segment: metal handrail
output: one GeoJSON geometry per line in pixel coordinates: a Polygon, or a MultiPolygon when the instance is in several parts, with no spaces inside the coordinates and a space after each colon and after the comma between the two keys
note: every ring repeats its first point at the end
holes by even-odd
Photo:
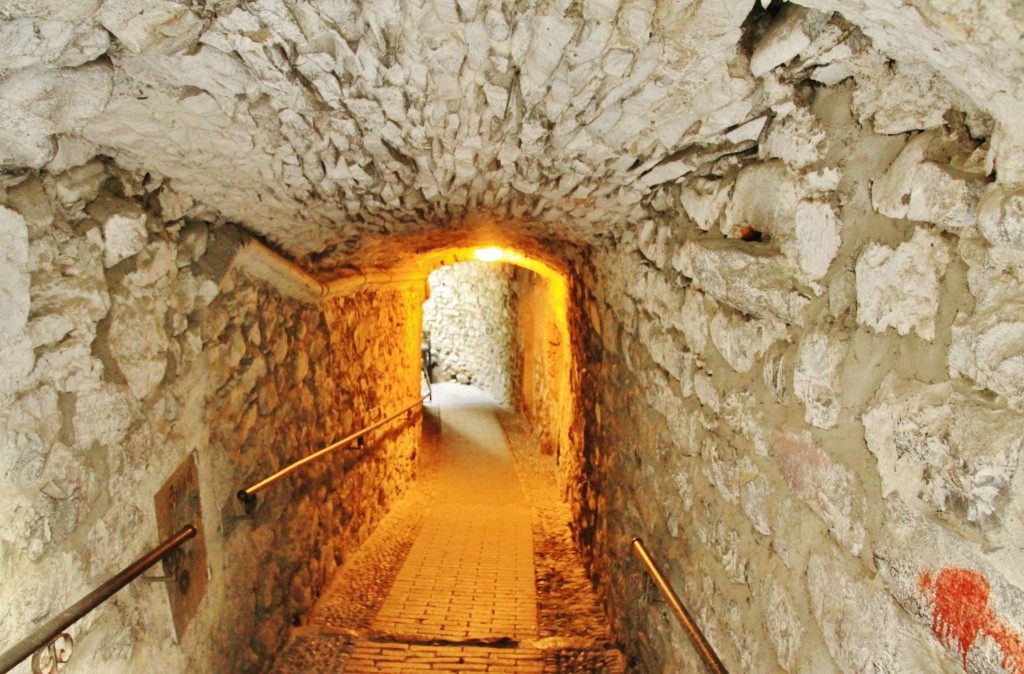
{"type": "Polygon", "coordinates": [[[425,401],[432,398],[432,390],[430,386],[428,376],[428,393],[396,413],[361,430],[351,434],[303,458],[296,461],[266,478],[236,493],[236,497],[244,504],[247,513],[251,514],[255,510],[256,500],[256,494],[310,462],[334,450],[361,439],[365,435],[408,412],[425,401]]]}
{"type": "Polygon", "coordinates": [[[25,659],[50,647],[63,636],[70,642],[70,637],[63,633],[67,628],[108,599],[129,583],[188,540],[197,535],[197,529],[193,524],[189,524],[148,552],[74,604],[36,629],[28,636],[0,655],[0,674],[8,672],[25,659]]]}
{"type": "Polygon", "coordinates": [[[670,606],[697,650],[707,670],[713,674],[728,674],[719,657],[710,644],[707,639],[668,582],[664,575],[655,563],[641,539],[633,538],[631,547],[640,560],[670,606]]]}
{"type": "Polygon", "coordinates": [[[427,393],[424,399],[432,401],[432,387],[430,377],[429,369],[424,368],[421,371],[427,387],[427,393]]]}

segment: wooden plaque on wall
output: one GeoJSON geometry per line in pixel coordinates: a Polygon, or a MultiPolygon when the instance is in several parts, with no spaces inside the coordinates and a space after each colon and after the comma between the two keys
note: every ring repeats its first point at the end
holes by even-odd
{"type": "Polygon", "coordinates": [[[197,535],[185,543],[162,561],[164,572],[168,578],[167,587],[176,635],[179,642],[195,614],[207,588],[207,561],[199,486],[199,477],[195,454],[191,453],[174,472],[156,495],[155,500],[159,537],[164,541],[189,523],[197,528],[197,535]]]}

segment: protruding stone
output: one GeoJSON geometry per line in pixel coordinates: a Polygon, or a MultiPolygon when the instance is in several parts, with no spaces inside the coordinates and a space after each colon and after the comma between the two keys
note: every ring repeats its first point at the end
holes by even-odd
{"type": "Polygon", "coordinates": [[[50,174],[58,174],[63,173],[75,167],[84,165],[97,156],[98,151],[95,145],[75,135],[59,134],[56,139],[57,147],[57,152],[45,167],[50,174]]]}
{"type": "Polygon", "coordinates": [[[659,224],[652,220],[647,220],[641,226],[638,237],[638,241],[641,253],[655,264],[659,269],[663,268],[668,264],[671,253],[669,246],[671,238],[671,227],[664,223],[659,224]]]}
{"type": "Polygon", "coordinates": [[[58,20],[68,22],[85,21],[93,15],[101,4],[102,0],[83,0],[73,3],[68,3],[61,0],[18,0],[4,7],[5,14],[13,18],[30,18],[58,20]]]}
{"type": "Polygon", "coordinates": [[[647,348],[655,362],[664,368],[667,373],[682,383],[686,381],[692,376],[692,364],[688,363],[686,352],[680,348],[677,340],[673,334],[667,333],[659,329],[650,322],[642,323],[640,332],[641,340],[647,348]]]}
{"type": "Polygon", "coordinates": [[[172,54],[183,50],[195,43],[203,26],[187,7],[170,0],[105,0],[97,15],[99,22],[131,51],[137,53],[148,51],[163,54],[172,54]]]}
{"type": "Polygon", "coordinates": [[[972,226],[975,222],[977,207],[984,185],[983,181],[959,174],[949,167],[927,162],[917,167],[912,184],[907,212],[908,219],[935,224],[946,229],[957,230],[972,226]]]}
{"type": "Polygon", "coordinates": [[[104,257],[104,266],[108,268],[138,253],[145,247],[148,235],[146,227],[147,216],[138,208],[127,207],[121,212],[112,212],[103,219],[104,257]]]}
{"type": "Polygon", "coordinates": [[[741,492],[741,504],[746,515],[757,532],[766,536],[772,534],[772,522],[770,514],[776,494],[763,474],[758,473],[753,479],[749,479],[743,484],[741,492]]]}
{"type": "Polygon", "coordinates": [[[768,120],[768,116],[761,116],[742,124],[733,130],[726,133],[725,137],[730,143],[739,144],[748,141],[758,141],[768,120]]]}
{"type": "Polygon", "coordinates": [[[755,76],[761,76],[776,67],[793,59],[811,43],[811,36],[816,33],[828,18],[828,14],[793,4],[787,4],[782,9],[756,46],[750,60],[751,73],[755,76]]]}
{"type": "Polygon", "coordinates": [[[154,392],[163,379],[167,365],[167,336],[164,324],[163,307],[158,303],[149,307],[115,301],[112,312],[109,336],[110,349],[136,398],[142,400],[154,392]]]}
{"type": "Polygon", "coordinates": [[[977,205],[984,185],[977,177],[962,173],[947,164],[940,164],[928,159],[930,153],[936,152],[936,146],[941,146],[942,140],[937,131],[917,135],[901,152],[883,177],[875,182],[872,188],[872,202],[878,212],[893,218],[903,218],[936,224],[947,229],[957,230],[974,225],[977,205]]]}
{"type": "Polygon", "coordinates": [[[168,243],[158,242],[150,245],[141,255],[137,269],[126,277],[123,286],[114,294],[109,333],[110,351],[137,400],[143,400],[155,391],[162,381],[167,368],[169,343],[166,315],[169,299],[167,290],[170,280],[177,271],[176,250],[168,243]]]}
{"type": "Polygon", "coordinates": [[[126,432],[133,420],[132,408],[129,396],[123,385],[105,384],[95,390],[83,393],[77,396],[73,424],[76,442],[81,446],[88,447],[97,442],[108,447],[113,447],[121,443],[126,432]]]}
{"type": "Polygon", "coordinates": [[[585,0],[583,4],[583,10],[584,14],[588,20],[601,21],[612,21],[617,14],[621,3],[620,0],[585,0]]]}
{"type": "Polygon", "coordinates": [[[702,230],[708,231],[721,225],[726,206],[729,204],[732,183],[721,179],[715,180],[704,178],[693,178],[685,182],[680,198],[681,204],[687,213],[702,230]]]}
{"type": "Polygon", "coordinates": [[[681,315],[680,327],[686,339],[687,347],[695,353],[702,354],[707,343],[709,319],[707,310],[705,306],[705,295],[701,292],[688,287],[685,293],[681,315]]]}
{"type": "MultiPolygon", "coordinates": [[[[875,556],[881,578],[888,590],[927,636],[925,643],[913,640],[933,653],[944,652],[943,659],[952,665],[946,669],[994,674],[1006,671],[1005,662],[1019,663],[1021,638],[1019,626],[1024,618],[1024,593],[1019,586],[1019,578],[1012,582],[952,531],[910,509],[898,499],[889,498],[886,504],[885,527],[876,546],[875,556]]],[[[920,662],[917,667],[897,668],[892,671],[942,671],[937,663],[920,662]]],[[[1011,565],[1013,575],[1019,575],[1019,554],[1011,565]]]]}
{"type": "Polygon", "coordinates": [[[855,75],[855,74],[848,64],[841,62],[835,62],[827,65],[816,67],[813,72],[811,79],[826,86],[834,86],[855,75]]]}
{"type": "Polygon", "coordinates": [[[862,124],[871,124],[878,134],[896,134],[923,129],[932,129],[942,125],[945,113],[954,105],[954,98],[945,84],[941,75],[922,65],[912,66],[900,63],[892,64],[879,55],[870,59],[870,66],[855,68],[856,86],[853,99],[853,110],[862,124]]]}
{"type": "Polygon", "coordinates": [[[797,655],[807,630],[794,606],[794,602],[790,595],[782,586],[778,577],[768,577],[763,581],[759,595],[761,607],[765,615],[768,634],[775,648],[778,663],[787,671],[795,671],[797,662],[797,655]]]}
{"type": "Polygon", "coordinates": [[[562,58],[566,46],[575,33],[576,28],[572,21],[553,15],[545,15],[535,19],[532,40],[521,66],[521,74],[524,81],[535,87],[543,87],[548,82],[562,58]]]}
{"type": "Polygon", "coordinates": [[[710,323],[710,337],[715,346],[732,368],[738,372],[748,372],[765,352],[776,342],[788,338],[788,331],[785,323],[772,319],[752,319],[723,309],[714,315],[710,323]]]}
{"type": "Polygon", "coordinates": [[[935,317],[938,311],[940,283],[950,259],[948,248],[937,232],[918,228],[911,240],[894,248],[875,243],[869,244],[856,263],[857,321],[882,333],[889,327],[895,328],[898,334],[905,335],[911,332],[926,340],[932,340],[935,335],[935,317]]]}
{"type": "Polygon", "coordinates": [[[695,285],[717,299],[741,311],[763,318],[775,318],[787,323],[802,325],[804,321],[803,311],[809,300],[793,288],[792,276],[778,257],[735,241],[709,241],[698,243],[692,240],[686,242],[673,258],[673,267],[694,281],[695,285]]]}
{"type": "Polygon", "coordinates": [[[0,70],[12,70],[42,64],[52,67],[75,67],[91,61],[105,53],[109,45],[109,33],[90,24],[38,19],[17,19],[0,24],[0,70]]]}
{"type": "Polygon", "coordinates": [[[653,168],[640,179],[640,183],[646,187],[651,187],[665,183],[679,180],[682,177],[692,172],[696,167],[683,160],[660,163],[653,168]]]}
{"type": "Polygon", "coordinates": [[[13,210],[0,206],[0,339],[13,340],[23,331],[28,321],[30,306],[30,277],[28,267],[29,253],[28,229],[24,218],[13,210]]]}
{"type": "Polygon", "coordinates": [[[807,578],[813,614],[831,655],[844,672],[940,672],[949,671],[929,634],[909,620],[880,588],[866,579],[852,575],[843,560],[836,554],[814,554],[808,562],[807,578]]]}
{"type": "Polygon", "coordinates": [[[906,502],[928,513],[936,512],[955,520],[989,526],[1000,522],[1007,513],[1004,507],[1024,443],[1024,433],[1014,423],[1015,415],[963,395],[948,383],[929,385],[917,382],[901,383],[890,375],[884,382],[864,416],[865,434],[869,449],[877,456],[883,496],[896,493],[906,502]]]}
{"type": "Polygon", "coordinates": [[[903,148],[882,177],[873,182],[871,192],[872,204],[878,212],[891,218],[900,219],[906,218],[909,206],[909,200],[917,167],[924,162],[929,147],[939,136],[935,130],[917,135],[903,148]]]}
{"type": "Polygon", "coordinates": [[[113,69],[109,63],[96,62],[72,69],[53,69],[38,67],[19,71],[0,82],[0,98],[50,123],[50,133],[79,130],[83,123],[97,116],[105,110],[113,90],[113,69]]]}
{"type": "Polygon", "coordinates": [[[841,242],[842,223],[830,204],[817,201],[800,201],[796,208],[792,237],[789,242],[784,242],[783,249],[797,264],[809,280],[818,280],[826,275],[838,253],[841,242]]]}
{"type": "Polygon", "coordinates": [[[1022,285],[1010,270],[1016,264],[1004,265],[999,262],[998,250],[979,250],[977,246],[961,243],[962,254],[969,262],[971,268],[968,276],[971,293],[975,298],[975,304],[972,311],[961,310],[952,326],[952,342],[949,352],[949,365],[951,372],[962,374],[1018,405],[1024,400],[1024,303],[1021,299],[1022,285]]]}
{"type": "Polygon", "coordinates": [[[617,18],[617,26],[621,35],[633,46],[640,46],[646,44],[651,36],[652,23],[656,10],[656,3],[651,0],[644,0],[639,2],[627,2],[625,6],[620,8],[617,18]]]}
{"type": "Polygon", "coordinates": [[[805,405],[805,420],[813,426],[824,429],[833,428],[837,425],[841,407],[839,368],[846,354],[846,345],[837,335],[818,332],[809,332],[801,340],[798,360],[793,376],[794,395],[805,405]]]}
{"type": "Polygon", "coordinates": [[[72,168],[56,177],[56,191],[59,199],[67,207],[75,209],[81,209],[89,202],[96,198],[103,183],[108,177],[104,164],[100,159],[95,159],[86,164],[72,168]]]}
{"type": "Polygon", "coordinates": [[[1011,191],[998,184],[993,184],[988,186],[984,192],[977,209],[978,226],[983,236],[994,245],[1011,247],[1020,250],[1024,250],[1024,189],[1011,191]]]}
{"type": "Polygon", "coordinates": [[[759,154],[762,158],[776,158],[781,159],[791,166],[801,168],[809,166],[821,160],[823,156],[826,136],[824,128],[814,114],[803,108],[797,108],[788,115],[773,122],[764,141],[758,148],[759,154]]]}
{"type": "Polygon", "coordinates": [[[0,100],[0,168],[40,168],[46,165],[55,155],[57,148],[51,135],[57,131],[51,122],[24,110],[19,106],[0,100]]]}

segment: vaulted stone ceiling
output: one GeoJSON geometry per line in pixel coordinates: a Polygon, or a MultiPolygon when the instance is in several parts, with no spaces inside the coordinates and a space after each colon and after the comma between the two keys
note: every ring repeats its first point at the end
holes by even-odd
{"type": "Polygon", "coordinates": [[[821,128],[804,110],[812,86],[856,80],[853,108],[859,122],[885,134],[938,126],[948,108],[965,111],[973,134],[991,139],[1002,182],[1024,181],[1024,167],[1012,165],[1024,120],[1024,9],[1019,3],[942,0],[805,0],[798,5],[754,0],[555,0],[540,2],[485,0],[308,0],[190,0],[5,0],[0,12],[0,163],[8,174],[44,167],[55,173],[101,154],[146,177],[167,221],[185,216],[239,222],[297,258],[329,268],[382,234],[415,233],[489,221],[531,237],[589,243],[618,233],[655,214],[679,214],[679,179],[690,174],[720,173],[754,155],[780,156],[811,169],[820,158],[821,128]]]}

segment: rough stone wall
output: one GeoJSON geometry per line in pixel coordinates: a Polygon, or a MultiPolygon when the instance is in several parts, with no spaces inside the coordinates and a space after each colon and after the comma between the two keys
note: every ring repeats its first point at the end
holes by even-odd
{"type": "Polygon", "coordinates": [[[430,297],[423,305],[423,330],[430,335],[432,362],[436,365],[431,374],[439,381],[456,380],[464,384],[471,384],[491,394],[498,401],[510,403],[514,400],[516,383],[519,378],[514,345],[515,338],[512,281],[514,269],[511,265],[470,261],[438,268],[429,277],[430,297]]]}
{"type": "Polygon", "coordinates": [[[1019,562],[1024,538],[1024,473],[1018,468],[1024,433],[1021,343],[1022,198],[1010,154],[994,162],[988,121],[937,78],[922,84],[897,67],[877,69],[878,53],[856,35],[822,52],[815,37],[846,28],[827,17],[789,5],[752,33],[751,62],[771,111],[741,144],[710,148],[693,175],[664,191],[649,217],[610,249],[595,250],[583,283],[593,296],[587,308],[587,452],[579,483],[573,486],[578,535],[604,589],[621,637],[644,672],[697,670],[696,656],[628,552],[632,536],[644,538],[733,672],[1024,672],[1024,580],[1019,562]],[[835,78],[829,59],[843,50],[835,78]]]}
{"type": "MultiPolygon", "coordinates": [[[[346,435],[375,422],[415,401],[420,396],[418,359],[421,290],[415,286],[361,292],[355,297],[331,300],[317,310],[281,300],[272,289],[261,288],[259,301],[246,303],[241,324],[226,326],[228,341],[238,346],[240,334],[247,348],[236,366],[228,348],[211,355],[211,361],[227,362],[228,383],[208,400],[215,494],[212,501],[231,509],[239,478],[247,484],[346,435]],[[232,482],[219,477],[224,475],[235,476],[232,482]],[[278,340],[259,335],[279,334],[278,340]]],[[[409,420],[399,419],[365,437],[365,449],[342,449],[260,494],[261,507],[254,519],[227,523],[222,574],[225,600],[220,614],[248,616],[247,620],[233,620],[214,653],[226,653],[242,662],[221,656],[211,671],[260,670],[283,641],[289,627],[301,621],[335,571],[364,540],[413,477],[419,445],[419,411],[409,420]]]]}
{"type": "Polygon", "coordinates": [[[254,671],[263,657],[276,648],[290,623],[307,608],[332,571],[367,534],[411,475],[418,431],[416,423],[383,430],[359,453],[348,453],[267,491],[254,519],[242,519],[234,493],[252,480],[379,417],[380,408],[403,405],[418,394],[417,357],[421,289],[370,292],[321,307],[298,304],[232,273],[217,284],[205,262],[211,228],[199,221],[164,221],[153,205],[159,178],[133,175],[98,159],[64,173],[5,177],[0,195],[0,398],[0,577],[2,650],[93,588],[157,542],[153,496],[183,459],[194,452],[198,461],[209,571],[208,592],[181,643],[176,646],[164,585],[136,582],[70,629],[77,642],[72,666],[83,671],[254,671]]]}
{"type": "MultiPolygon", "coordinates": [[[[45,545],[111,516],[148,518],[148,504],[36,518],[55,499],[66,514],[107,494],[78,476],[124,470],[101,451],[87,453],[100,469],[82,472],[64,450],[84,438],[101,446],[152,425],[149,402],[204,343],[181,316],[210,301],[203,283],[175,270],[155,233],[140,234],[135,209],[115,203],[116,218],[79,216],[109,169],[130,203],[169,222],[225,217],[256,228],[285,249],[329,268],[350,262],[365,243],[387,234],[448,235],[460,225],[490,219],[518,236],[593,244],[588,340],[589,446],[571,489],[581,538],[608,588],[623,635],[640,634],[646,667],[674,669],[688,648],[648,603],[624,544],[639,530],[660,550],[729,663],[794,671],[1019,670],[1020,573],[1010,561],[1018,555],[1020,479],[1012,429],[1019,424],[1019,258],[1024,167],[1024,22],[1018,2],[963,0],[811,0],[789,3],[748,0],[528,2],[345,2],[102,0],[67,3],[25,0],[0,7],[0,171],[7,207],[28,221],[4,214],[0,373],[8,414],[3,506],[7,532],[2,577],[33,577],[32,616],[44,614],[94,576],[72,544],[45,545]],[[90,159],[101,152],[140,172],[138,181],[90,159]],[[101,425],[74,422],[89,405],[109,413],[101,425]],[[31,176],[43,168],[58,179],[41,188],[31,176]]],[[[110,620],[103,649],[126,648],[123,635],[110,620]]],[[[202,230],[164,232],[180,248],[202,230]]],[[[148,479],[155,488],[186,450],[148,479]]],[[[396,249],[381,245],[376,260],[392,261],[396,249]]]]}
{"type": "MultiPolygon", "coordinates": [[[[703,148],[754,132],[764,101],[757,79],[774,65],[768,51],[750,61],[748,27],[758,15],[800,5],[844,13],[883,53],[875,66],[923,90],[891,106],[890,88],[865,89],[865,102],[886,101],[878,122],[897,120],[906,108],[933,114],[946,108],[931,84],[937,74],[992,111],[999,125],[992,143],[1008,158],[1024,145],[1024,51],[1019,4],[1005,0],[804,0],[798,3],[739,0],[528,2],[481,0],[409,2],[174,0],[20,0],[0,6],[0,167],[61,170],[103,151],[123,164],[169,177],[161,199],[166,208],[198,217],[211,211],[254,228],[296,256],[314,253],[325,266],[358,251],[365,235],[420,230],[425,222],[444,230],[480,212],[540,237],[563,237],[596,243],[643,218],[664,187],[694,170],[703,148]]],[[[779,30],[781,60],[800,52],[819,80],[832,83],[848,75],[849,35],[818,20],[808,29],[779,30]]]]}
{"type": "Polygon", "coordinates": [[[559,414],[560,382],[565,379],[566,344],[554,318],[550,284],[539,275],[524,269],[517,269],[514,279],[515,301],[515,350],[521,376],[517,383],[516,402],[529,421],[535,439],[545,453],[555,453],[557,449],[561,419],[559,414]]]}
{"type": "MultiPolygon", "coordinates": [[[[515,349],[521,375],[516,385],[516,404],[529,422],[534,438],[543,452],[556,454],[564,483],[569,474],[575,474],[580,448],[576,431],[581,420],[578,405],[579,350],[574,347],[570,322],[578,306],[569,295],[570,279],[559,281],[520,267],[514,276],[515,349]]],[[[576,327],[578,319],[571,324],[576,327]]]]}
{"type": "MultiPolygon", "coordinates": [[[[517,405],[542,452],[555,454],[557,459],[559,484],[565,499],[567,490],[579,488],[586,480],[583,470],[583,409],[580,394],[582,377],[587,367],[582,343],[587,333],[581,312],[584,305],[578,276],[571,274],[558,279],[520,268],[514,277],[516,329],[516,351],[521,374],[517,387],[517,405]]],[[[579,502],[578,498],[568,497],[567,502],[579,502]]]]}

